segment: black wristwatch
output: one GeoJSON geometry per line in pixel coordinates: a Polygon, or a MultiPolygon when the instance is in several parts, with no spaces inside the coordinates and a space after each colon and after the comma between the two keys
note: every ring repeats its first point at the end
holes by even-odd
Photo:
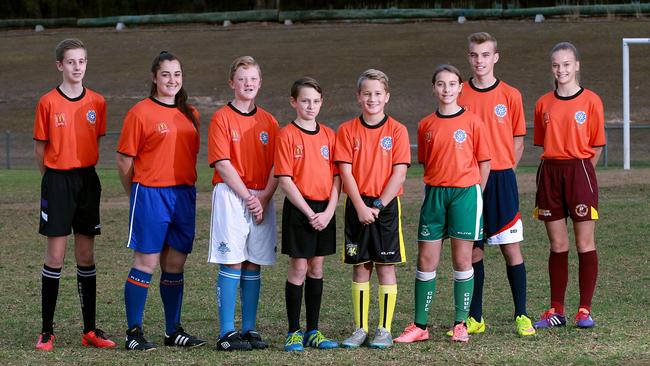
{"type": "Polygon", "coordinates": [[[382,210],[383,210],[385,206],[383,204],[381,200],[381,199],[378,198],[373,201],[373,207],[374,207],[381,211],[382,210]]]}

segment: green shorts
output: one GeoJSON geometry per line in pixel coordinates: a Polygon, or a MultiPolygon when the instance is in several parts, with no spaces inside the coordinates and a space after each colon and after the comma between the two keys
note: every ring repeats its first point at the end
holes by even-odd
{"type": "Polygon", "coordinates": [[[464,240],[474,241],[483,239],[482,213],[483,209],[482,194],[479,184],[465,188],[426,186],[424,201],[421,208],[418,230],[418,241],[434,241],[444,239],[449,237],[464,240]]]}

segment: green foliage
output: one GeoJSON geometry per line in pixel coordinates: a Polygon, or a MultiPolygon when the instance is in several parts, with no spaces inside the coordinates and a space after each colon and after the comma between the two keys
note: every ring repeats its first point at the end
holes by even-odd
{"type": "MultiPolygon", "coordinates": [[[[221,353],[214,350],[218,327],[214,288],[217,267],[206,263],[210,205],[210,169],[200,169],[196,241],[186,267],[186,288],[182,319],[186,330],[211,340],[209,346],[187,352],[162,346],[164,323],[156,273],[150,289],[145,316],[145,332],[161,348],[149,354],[123,351],[125,320],[122,285],[132,262],[132,253],[126,248],[128,201],[122,190],[115,170],[103,169],[98,171],[103,183],[102,232],[95,243],[98,270],[98,324],[120,345],[118,350],[91,350],[80,345],[81,320],[74,268],[74,255],[70,244],[64,267],[56,316],[56,350],[50,353],[35,352],[33,348],[40,325],[40,277],[45,239],[36,233],[39,175],[34,170],[0,171],[0,235],[3,239],[3,254],[0,258],[1,288],[0,306],[5,315],[0,323],[0,360],[3,365],[41,364],[55,365],[210,364],[318,364],[355,365],[373,363],[388,364],[647,364],[650,360],[650,334],[644,331],[642,322],[650,297],[648,293],[650,254],[646,249],[646,239],[650,234],[648,215],[649,189],[647,184],[625,184],[622,173],[617,183],[601,189],[601,219],[596,228],[601,271],[592,311],[598,326],[592,330],[579,330],[570,325],[565,328],[546,330],[529,339],[519,338],[514,331],[512,300],[501,255],[497,248],[486,248],[485,314],[487,329],[486,334],[473,337],[467,345],[452,344],[444,334],[453,321],[452,284],[449,245],[444,246],[437,289],[430,318],[432,340],[410,345],[399,345],[383,351],[369,349],[320,351],[311,349],[301,354],[288,354],[282,351],[287,324],[283,292],[288,260],[280,254],[276,266],[264,268],[258,328],[271,344],[270,350],[241,353],[221,353]]],[[[413,319],[413,284],[416,262],[415,238],[421,195],[421,170],[410,169],[402,204],[407,263],[398,266],[398,298],[393,327],[394,337],[413,319]]],[[[529,191],[521,195],[525,235],[523,250],[528,271],[528,312],[534,319],[548,306],[547,239],[543,225],[530,217],[535,194],[529,191]]],[[[350,288],[350,267],[340,263],[338,254],[326,259],[323,309],[321,315],[321,330],[329,337],[342,341],[353,329],[350,288]]],[[[570,254],[570,281],[567,293],[567,308],[570,321],[578,305],[577,258],[573,247],[570,254]]],[[[370,325],[377,323],[376,278],[372,278],[370,325]]],[[[518,172],[520,181],[534,180],[534,169],[518,172]]],[[[650,175],[649,169],[637,169],[634,174],[650,175]]],[[[339,237],[342,232],[339,210],[339,237]]]]}

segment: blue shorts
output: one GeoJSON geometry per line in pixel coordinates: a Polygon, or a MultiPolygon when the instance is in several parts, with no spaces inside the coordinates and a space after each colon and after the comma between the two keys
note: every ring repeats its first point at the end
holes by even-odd
{"type": "Polygon", "coordinates": [[[475,247],[483,247],[483,243],[486,242],[490,245],[495,245],[517,243],[523,241],[523,229],[519,207],[518,188],[515,173],[511,168],[504,170],[494,170],[490,172],[486,187],[483,193],[483,217],[484,237],[483,241],[476,242],[475,247]]]}
{"type": "Polygon", "coordinates": [[[196,202],[196,190],[194,186],[183,185],[168,187],[149,187],[133,182],[131,190],[130,200],[129,231],[127,247],[142,253],[160,253],[166,244],[183,253],[188,254],[192,251],[195,232],[196,202]]]}

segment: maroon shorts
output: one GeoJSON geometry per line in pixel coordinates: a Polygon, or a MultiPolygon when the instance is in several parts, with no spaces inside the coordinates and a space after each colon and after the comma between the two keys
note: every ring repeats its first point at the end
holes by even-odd
{"type": "Polygon", "coordinates": [[[533,215],[541,221],[555,221],[570,216],[573,221],[586,221],[598,219],[598,189],[595,170],[589,159],[580,160],[575,158],[574,160],[542,160],[537,172],[537,180],[536,207],[533,215]]]}

